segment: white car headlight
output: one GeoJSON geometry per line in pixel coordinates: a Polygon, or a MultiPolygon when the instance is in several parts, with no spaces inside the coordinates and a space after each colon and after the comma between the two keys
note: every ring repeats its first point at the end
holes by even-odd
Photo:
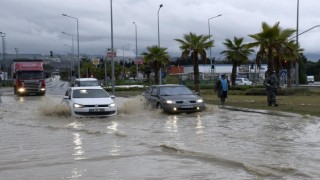
{"type": "Polygon", "coordinates": [[[166,100],[166,103],[168,104],[172,104],[175,103],[171,100],[166,100]]]}
{"type": "Polygon", "coordinates": [[[115,103],[111,103],[110,105],[109,103],[109,107],[115,107],[117,105],[115,103]]]}
{"type": "Polygon", "coordinates": [[[198,99],[197,101],[198,103],[202,103],[203,101],[203,99],[198,99]]]}
{"type": "Polygon", "coordinates": [[[76,108],[82,108],[83,106],[83,105],[75,103],[72,105],[76,108]]]}

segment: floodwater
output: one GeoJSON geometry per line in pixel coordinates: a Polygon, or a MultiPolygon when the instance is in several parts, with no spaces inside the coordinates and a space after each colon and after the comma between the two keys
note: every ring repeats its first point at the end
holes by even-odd
{"type": "Polygon", "coordinates": [[[112,179],[116,180],[127,179],[192,179],[196,180],[213,179],[320,179],[320,118],[316,117],[287,114],[279,115],[271,115],[266,113],[234,111],[217,106],[207,105],[207,109],[202,113],[169,115],[163,113],[159,110],[153,110],[148,107],[141,96],[129,98],[116,97],[119,108],[117,116],[108,118],[74,118],[70,117],[68,110],[61,102],[62,96],[69,85],[57,79],[48,82],[48,90],[46,96],[33,96],[17,97],[11,92],[2,93],[0,104],[0,179],[12,180],[21,179],[44,179],[48,180],[63,179],[112,179]]]}

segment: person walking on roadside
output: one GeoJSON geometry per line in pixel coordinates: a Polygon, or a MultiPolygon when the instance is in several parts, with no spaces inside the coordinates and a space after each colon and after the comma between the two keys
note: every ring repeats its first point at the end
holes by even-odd
{"type": "Polygon", "coordinates": [[[272,71],[270,75],[265,79],[264,83],[263,83],[266,87],[267,98],[268,106],[272,106],[274,105],[275,107],[279,106],[276,102],[276,94],[279,87],[279,82],[276,76],[275,71],[272,71]]]}
{"type": "Polygon", "coordinates": [[[222,74],[221,77],[221,79],[217,81],[215,86],[215,90],[217,90],[218,94],[218,96],[220,99],[221,104],[224,104],[225,102],[225,100],[228,96],[228,92],[230,88],[230,83],[228,79],[227,79],[225,74],[222,74]]]}

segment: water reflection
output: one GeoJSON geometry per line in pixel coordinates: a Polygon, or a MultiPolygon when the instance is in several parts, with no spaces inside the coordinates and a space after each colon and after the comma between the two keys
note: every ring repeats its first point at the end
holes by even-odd
{"type": "Polygon", "coordinates": [[[178,118],[175,114],[174,116],[169,116],[166,122],[166,126],[165,128],[170,132],[176,132],[174,133],[178,132],[178,126],[177,124],[178,118]]]}
{"type": "Polygon", "coordinates": [[[68,177],[68,179],[77,179],[82,177],[86,170],[79,170],[78,168],[74,168],[72,169],[72,173],[71,177],[68,177]]]}
{"type": "Polygon", "coordinates": [[[116,122],[112,121],[111,124],[112,125],[107,126],[107,130],[108,129],[113,131],[113,133],[117,131],[118,129],[118,125],[120,125],[116,122]]]}
{"type": "MultiPolygon", "coordinates": [[[[86,159],[86,157],[84,155],[85,151],[83,150],[83,146],[81,134],[77,132],[73,132],[73,137],[74,151],[72,155],[74,156],[74,160],[79,160],[86,159]]],[[[66,126],[78,130],[82,128],[85,125],[79,122],[75,121],[71,123],[66,126]]]]}
{"type": "Polygon", "coordinates": [[[83,149],[82,144],[83,146],[82,142],[82,139],[79,133],[73,133],[74,139],[73,144],[74,142],[74,153],[72,155],[74,156],[74,160],[79,160],[86,159],[84,155],[85,151],[83,149]]]}
{"type": "MultiPolygon", "coordinates": [[[[115,156],[121,155],[120,154],[120,150],[121,146],[118,145],[116,140],[114,140],[114,141],[111,148],[110,153],[110,155],[115,156]]],[[[116,122],[112,121],[111,124],[112,125],[107,126],[107,129],[112,131],[112,133],[117,134],[118,132],[118,128],[119,124],[116,122]]]]}
{"type": "Polygon", "coordinates": [[[21,103],[25,102],[25,97],[23,96],[19,96],[19,102],[21,103]]]}
{"type": "Polygon", "coordinates": [[[205,132],[203,131],[205,127],[204,126],[201,119],[200,115],[198,115],[196,119],[196,128],[195,126],[196,130],[196,133],[198,134],[202,134],[205,132]]]}

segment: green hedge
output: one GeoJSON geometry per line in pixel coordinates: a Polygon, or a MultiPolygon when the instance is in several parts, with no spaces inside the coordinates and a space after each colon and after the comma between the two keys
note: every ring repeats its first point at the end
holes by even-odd
{"type": "MultiPolygon", "coordinates": [[[[282,95],[286,96],[295,95],[310,95],[314,93],[307,88],[282,88],[277,91],[277,95],[282,95]]],[[[253,88],[245,90],[244,94],[247,95],[266,95],[266,89],[264,88],[253,88]]]]}

